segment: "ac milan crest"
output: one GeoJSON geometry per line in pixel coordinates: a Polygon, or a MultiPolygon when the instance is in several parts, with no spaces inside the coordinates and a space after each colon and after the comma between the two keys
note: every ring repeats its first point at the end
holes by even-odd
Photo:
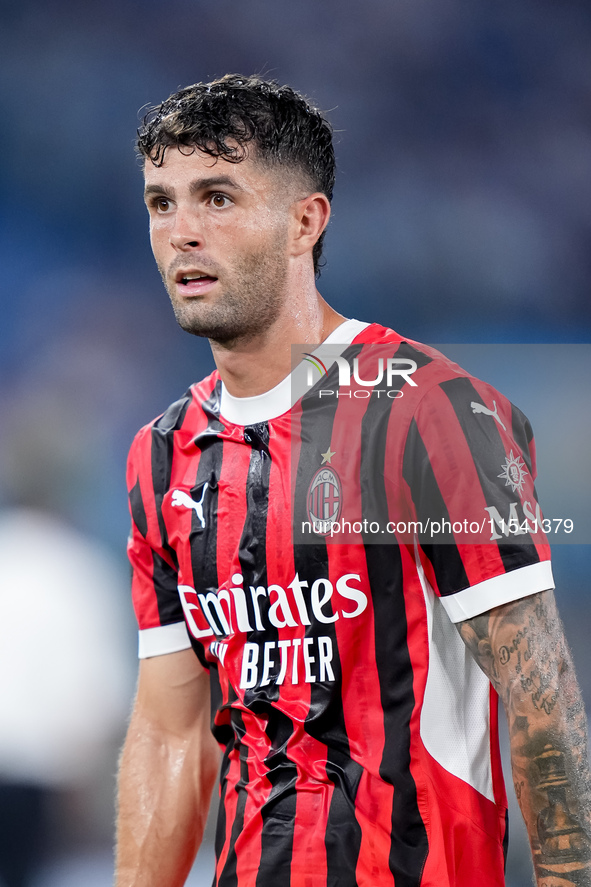
{"type": "Polygon", "coordinates": [[[332,467],[321,467],[316,473],[313,478],[308,491],[307,502],[308,515],[315,533],[324,536],[330,533],[332,524],[339,519],[342,502],[342,486],[338,475],[332,467]]]}

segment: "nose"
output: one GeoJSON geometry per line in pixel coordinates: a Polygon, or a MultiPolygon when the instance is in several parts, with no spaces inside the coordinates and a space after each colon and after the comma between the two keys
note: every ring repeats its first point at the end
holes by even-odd
{"type": "Polygon", "coordinates": [[[173,227],[169,237],[171,245],[178,251],[184,251],[198,248],[203,245],[203,237],[197,215],[190,212],[177,210],[173,227]]]}

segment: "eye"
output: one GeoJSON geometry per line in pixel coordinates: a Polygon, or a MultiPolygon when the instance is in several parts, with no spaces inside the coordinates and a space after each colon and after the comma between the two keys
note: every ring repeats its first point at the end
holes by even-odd
{"type": "Polygon", "coordinates": [[[154,212],[158,214],[165,214],[171,211],[171,202],[168,197],[155,195],[147,198],[147,205],[150,212],[154,212]]]}
{"type": "Polygon", "coordinates": [[[215,193],[210,196],[210,204],[214,207],[218,209],[222,209],[227,207],[233,202],[225,195],[221,193],[215,193]]]}

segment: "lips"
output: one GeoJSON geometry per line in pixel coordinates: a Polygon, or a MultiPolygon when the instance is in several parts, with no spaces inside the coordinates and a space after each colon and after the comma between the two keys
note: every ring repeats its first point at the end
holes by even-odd
{"type": "Polygon", "coordinates": [[[217,277],[201,271],[196,271],[184,269],[178,271],[175,278],[177,286],[177,291],[181,294],[187,296],[199,295],[208,291],[217,281],[217,277]]]}
{"type": "Polygon", "coordinates": [[[206,274],[190,275],[182,276],[180,282],[183,286],[193,281],[203,280],[210,279],[208,280],[216,279],[211,276],[206,274]]]}

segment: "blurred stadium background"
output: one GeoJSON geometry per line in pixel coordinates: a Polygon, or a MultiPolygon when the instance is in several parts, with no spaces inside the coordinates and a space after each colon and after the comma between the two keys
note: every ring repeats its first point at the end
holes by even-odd
{"type": "MultiPolygon", "coordinates": [[[[416,339],[433,343],[589,343],[591,332],[591,10],[587,0],[474,0],[367,0],[363,5],[345,0],[224,0],[214,3],[197,0],[103,0],[102,4],[56,0],[1,0],[0,39],[3,201],[0,205],[2,297],[0,332],[0,719],[0,824],[14,864],[19,843],[9,835],[17,811],[9,792],[25,785],[18,807],[36,823],[24,852],[35,871],[17,884],[41,887],[110,885],[113,776],[134,682],[135,640],[124,553],[128,524],[123,465],[133,434],[212,367],[208,345],[178,331],[150,255],[133,138],[140,108],[191,82],[233,72],[266,74],[300,89],[327,111],[336,131],[339,174],[320,290],[346,315],[383,322],[416,339]]],[[[589,466],[568,455],[569,439],[589,432],[589,360],[577,372],[576,396],[564,381],[559,421],[553,422],[535,371],[520,371],[518,406],[547,420],[554,463],[562,462],[559,486],[588,494],[589,466]]],[[[555,561],[560,601],[588,705],[591,701],[587,546],[557,546],[555,561]]],[[[508,887],[530,885],[530,863],[514,810],[508,887]]],[[[208,884],[210,875],[195,872],[192,884],[208,884]]],[[[204,847],[205,873],[212,857],[210,845],[204,847]]]]}

